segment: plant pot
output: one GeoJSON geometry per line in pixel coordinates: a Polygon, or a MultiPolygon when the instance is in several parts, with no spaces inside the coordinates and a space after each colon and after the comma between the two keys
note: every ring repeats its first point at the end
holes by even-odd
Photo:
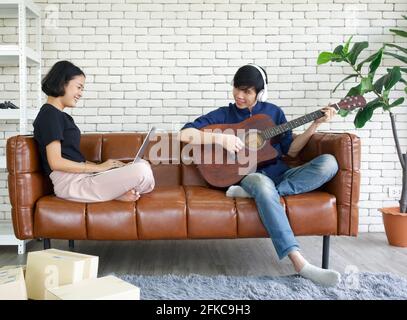
{"type": "Polygon", "coordinates": [[[407,247],[407,213],[400,213],[400,207],[388,207],[379,209],[382,213],[385,230],[388,241],[390,245],[401,247],[407,247]]]}

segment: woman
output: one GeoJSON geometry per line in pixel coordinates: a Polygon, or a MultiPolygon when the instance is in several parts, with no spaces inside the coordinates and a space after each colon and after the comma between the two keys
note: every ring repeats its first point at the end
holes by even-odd
{"type": "Polygon", "coordinates": [[[41,159],[42,168],[52,181],[56,196],[68,200],[80,202],[91,202],[108,201],[114,199],[124,201],[137,201],[141,194],[151,192],[155,184],[151,168],[148,162],[143,160],[133,164],[126,164],[117,160],[110,159],[100,164],[93,163],[85,160],[80,151],[80,141],[81,133],[71,116],[62,111],[66,108],[74,108],[81,97],[84,89],[85,75],[81,69],[67,61],[61,61],[56,63],[42,81],[42,90],[48,96],[47,101],[41,108],[33,124],[34,128],[34,138],[38,143],[41,159]],[[100,175],[94,175],[91,173],[107,171],[113,168],[120,168],[100,175]]]}
{"type": "MultiPolygon", "coordinates": [[[[293,140],[291,130],[283,135],[278,143],[272,146],[280,153],[275,162],[259,169],[256,173],[252,173],[243,178],[239,186],[231,186],[225,195],[232,197],[253,197],[256,203],[260,217],[272,240],[274,246],[280,259],[288,257],[291,261],[296,271],[302,276],[322,285],[333,286],[340,282],[340,274],[334,270],[325,270],[310,264],[302,255],[298,244],[295,238],[284,209],[280,202],[280,196],[298,194],[315,190],[333,178],[337,172],[338,166],[335,158],[329,154],[324,154],[299,167],[290,169],[280,158],[284,154],[294,157],[300,152],[319,125],[330,120],[335,114],[334,108],[328,106],[322,109],[325,116],[314,121],[305,131],[293,140]]],[[[243,148],[244,144],[237,136],[228,134],[206,132],[198,130],[212,124],[229,124],[241,122],[257,114],[266,114],[278,125],[287,122],[283,110],[274,104],[266,102],[267,98],[267,76],[264,69],[254,64],[249,64],[238,69],[233,80],[233,90],[234,104],[230,103],[228,107],[221,107],[186,124],[181,131],[181,138],[182,142],[221,143],[222,147],[232,153],[237,152],[243,148]]]]}

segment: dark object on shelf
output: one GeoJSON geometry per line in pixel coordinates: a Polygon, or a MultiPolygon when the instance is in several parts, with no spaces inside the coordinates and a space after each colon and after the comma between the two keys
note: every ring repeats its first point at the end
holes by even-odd
{"type": "Polygon", "coordinates": [[[10,101],[5,101],[4,103],[0,103],[0,109],[18,109],[20,108],[15,105],[10,101]]]}
{"type": "Polygon", "coordinates": [[[5,101],[5,106],[6,104],[7,108],[12,109],[20,109],[10,101],[5,101]]]}

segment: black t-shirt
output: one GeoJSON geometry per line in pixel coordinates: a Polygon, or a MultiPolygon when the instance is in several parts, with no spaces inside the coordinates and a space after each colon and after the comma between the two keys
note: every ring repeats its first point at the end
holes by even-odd
{"type": "Polygon", "coordinates": [[[41,108],[33,124],[34,128],[34,138],[37,142],[39,146],[42,168],[48,176],[52,171],[48,163],[46,153],[46,146],[53,141],[58,140],[61,142],[61,154],[63,158],[77,162],[84,162],[86,161],[80,150],[80,140],[81,134],[80,130],[76,125],[72,117],[66,113],[49,104],[44,104],[41,108]]]}

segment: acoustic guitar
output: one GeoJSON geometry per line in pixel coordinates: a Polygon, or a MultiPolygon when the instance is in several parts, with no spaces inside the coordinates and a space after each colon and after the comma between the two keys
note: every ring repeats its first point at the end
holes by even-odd
{"type": "MultiPolygon", "coordinates": [[[[238,183],[245,175],[257,171],[257,169],[269,164],[275,162],[279,152],[272,145],[277,144],[284,133],[295,128],[322,117],[325,115],[321,110],[318,110],[280,125],[275,125],[271,118],[267,115],[263,114],[257,114],[239,123],[233,124],[216,124],[207,126],[200,129],[206,132],[213,132],[233,134],[241,138],[245,145],[238,153],[231,153],[226,150],[219,144],[203,144],[199,146],[198,152],[194,151],[193,160],[202,176],[210,185],[217,187],[226,187],[238,183]]],[[[362,108],[366,105],[366,101],[363,96],[352,96],[341,100],[337,103],[330,105],[338,111],[341,109],[350,111],[358,108],[362,108]]]]}

